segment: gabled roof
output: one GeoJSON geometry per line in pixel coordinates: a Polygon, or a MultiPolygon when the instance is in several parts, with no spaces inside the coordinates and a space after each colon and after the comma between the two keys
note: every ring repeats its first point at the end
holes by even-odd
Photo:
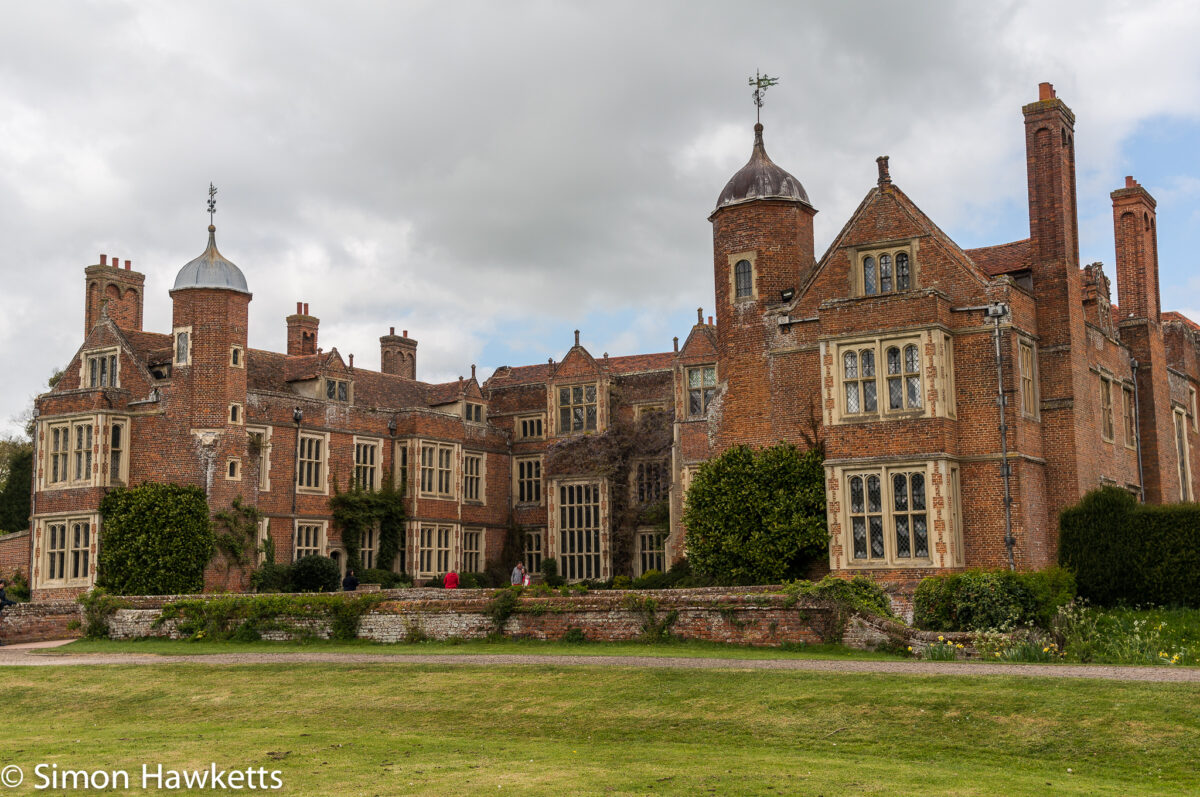
{"type": "Polygon", "coordinates": [[[148,332],[133,330],[121,330],[121,332],[138,358],[146,365],[154,365],[172,362],[173,344],[172,336],[168,334],[148,332]]]}
{"type": "MultiPolygon", "coordinates": [[[[612,375],[622,375],[671,369],[675,355],[671,352],[656,353],[624,356],[597,360],[602,372],[612,375]]],[[[488,388],[494,388],[536,383],[544,383],[550,381],[553,375],[552,365],[542,364],[516,367],[504,366],[497,369],[484,383],[488,388]]]]}
{"type": "Polygon", "coordinates": [[[1181,323],[1195,333],[1200,334],[1200,324],[1181,313],[1176,311],[1161,312],[1161,318],[1164,322],[1169,321],[1181,323]]]}
{"type": "Polygon", "coordinates": [[[990,277],[1031,269],[1033,259],[1032,242],[1029,238],[1008,243],[965,250],[966,254],[990,277]]]}

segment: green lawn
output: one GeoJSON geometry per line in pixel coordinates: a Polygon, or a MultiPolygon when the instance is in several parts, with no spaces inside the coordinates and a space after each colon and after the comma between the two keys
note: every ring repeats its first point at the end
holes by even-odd
{"type": "Polygon", "coordinates": [[[430,654],[481,655],[509,654],[524,655],[695,657],[751,659],[828,659],[899,660],[903,657],[893,654],[858,650],[832,644],[806,645],[786,648],[743,646],[692,640],[673,640],[653,643],[641,642],[569,643],[503,638],[480,640],[461,640],[387,644],[362,640],[354,641],[313,640],[288,642],[258,641],[254,642],[169,640],[148,638],[126,641],[100,640],[78,640],[67,645],[40,651],[37,655],[59,655],[81,653],[148,653],[166,655],[201,655],[256,652],[302,652],[380,654],[400,656],[430,654]]]}
{"type": "MultiPolygon", "coordinates": [[[[127,769],[137,775],[143,762],[175,769],[199,767],[279,769],[288,795],[607,794],[752,795],[806,794],[1105,795],[1196,793],[1200,786],[1194,747],[1200,735],[1200,685],[993,677],[906,676],[729,670],[709,671],[537,666],[504,667],[468,659],[452,666],[418,666],[402,662],[364,665],[181,665],[11,668],[0,674],[0,699],[8,724],[0,765],[127,769]]],[[[6,794],[35,794],[28,776],[24,785],[6,794]]]]}

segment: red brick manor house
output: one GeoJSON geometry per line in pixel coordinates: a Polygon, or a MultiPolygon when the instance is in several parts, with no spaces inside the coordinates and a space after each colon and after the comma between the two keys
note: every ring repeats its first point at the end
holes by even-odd
{"type": "MultiPolygon", "coordinates": [[[[419,579],[449,570],[478,571],[499,557],[512,522],[521,525],[529,566],[553,556],[569,579],[598,578],[664,568],[683,555],[682,500],[696,466],[730,445],[824,439],[831,570],[904,583],[938,571],[975,566],[1038,568],[1056,559],[1056,512],[1099,484],[1117,484],[1155,503],[1194,500],[1200,485],[1200,325],[1160,308],[1154,198],[1132,178],[1112,193],[1119,309],[1100,263],[1079,264],[1073,113],[1045,83],[1025,108],[1030,237],[970,251],[960,248],[891,180],[886,156],[878,160],[878,180],[820,258],[814,248],[812,203],[798,180],[768,159],[758,124],[749,161],[726,185],[712,211],[716,319],[701,317],[682,341],[662,353],[612,357],[574,345],[558,361],[499,369],[481,384],[475,377],[435,385],[417,380],[417,341],[393,330],[380,338],[380,369],[367,369],[318,344],[318,320],[303,303],[287,319],[287,352],[252,349],[246,333],[252,295],[242,271],[219,252],[211,225],[207,250],[180,270],[172,290],[172,329],[143,331],[143,275],[104,257],[86,269],[84,340],[55,389],[37,399],[36,467],[31,532],[0,543],[0,556],[27,561],[38,598],[72,595],[94,584],[101,496],[113,486],[153,480],[199,485],[216,511],[240,495],[265,515],[261,529],[283,561],[315,552],[346,559],[327,501],[335,488],[377,487],[389,473],[405,474],[408,516],[405,544],[394,563],[375,562],[378,540],[363,539],[363,564],[395,567],[419,579]],[[644,442],[626,461],[595,467],[563,452],[618,433],[644,442]],[[638,509],[659,506],[655,524],[638,509]]],[[[226,587],[213,567],[210,585],[226,587]]]]}

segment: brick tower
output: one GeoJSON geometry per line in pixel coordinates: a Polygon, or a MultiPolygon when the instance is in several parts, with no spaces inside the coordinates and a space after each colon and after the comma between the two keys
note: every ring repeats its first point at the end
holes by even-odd
{"type": "MultiPolygon", "coordinates": [[[[762,123],[754,126],[754,144],[749,162],[728,181],[709,220],[713,223],[714,265],[718,350],[718,380],[725,386],[721,407],[721,429],[737,427],[739,443],[772,444],[770,375],[766,360],[767,332],[763,318],[764,310],[780,304],[782,291],[797,289],[815,264],[813,222],[815,212],[800,181],[771,161],[764,149],[762,123]]],[[[718,435],[718,451],[730,444],[723,432],[718,435]]]]}

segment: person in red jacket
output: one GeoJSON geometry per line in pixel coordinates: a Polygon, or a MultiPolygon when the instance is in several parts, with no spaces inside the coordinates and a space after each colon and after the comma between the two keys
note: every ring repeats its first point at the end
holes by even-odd
{"type": "Polygon", "coordinates": [[[443,584],[445,589],[457,589],[459,585],[459,578],[457,572],[451,571],[445,575],[443,584]]]}

